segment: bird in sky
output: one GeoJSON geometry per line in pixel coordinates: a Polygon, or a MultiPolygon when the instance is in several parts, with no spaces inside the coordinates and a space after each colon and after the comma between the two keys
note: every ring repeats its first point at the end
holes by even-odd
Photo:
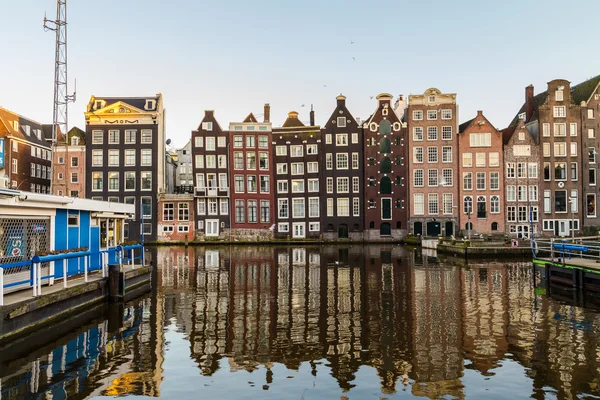
{"type": "Polygon", "coordinates": [[[327,85],[323,85],[323,87],[327,87],[327,85]]]}
{"type": "Polygon", "coordinates": [[[355,57],[353,57],[352,58],[355,62],[355,57]]]}
{"type": "Polygon", "coordinates": [[[370,99],[373,99],[374,97],[375,96],[370,96],[370,99]]]}
{"type": "Polygon", "coordinates": [[[354,41],[351,40],[351,44],[354,44],[354,41]]]}
{"type": "Polygon", "coordinates": [[[301,107],[305,107],[305,104],[302,104],[301,107]]]}

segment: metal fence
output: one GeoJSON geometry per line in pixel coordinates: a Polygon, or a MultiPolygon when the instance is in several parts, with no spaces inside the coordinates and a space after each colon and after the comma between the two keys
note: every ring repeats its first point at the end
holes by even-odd
{"type": "Polygon", "coordinates": [[[535,251],[536,257],[543,258],[545,257],[553,260],[562,259],[568,259],[577,258],[589,260],[596,262],[600,262],[600,236],[591,236],[587,237],[563,238],[535,239],[535,251]]]}

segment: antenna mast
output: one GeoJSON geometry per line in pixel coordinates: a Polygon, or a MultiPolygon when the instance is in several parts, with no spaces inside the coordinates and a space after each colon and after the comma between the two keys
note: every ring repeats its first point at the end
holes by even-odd
{"type": "MultiPolygon", "coordinates": [[[[52,141],[53,148],[57,143],[59,130],[63,136],[66,147],[66,151],[68,151],[68,103],[76,101],[76,91],[71,95],[67,94],[67,9],[66,0],[57,0],[57,9],[56,20],[49,20],[44,16],[44,31],[52,31],[56,32],[55,49],[54,97],[53,114],[52,141]]],[[[66,195],[68,195],[68,186],[69,178],[66,172],[63,177],[66,184],[66,195]]],[[[56,185],[55,178],[56,174],[53,171],[52,178],[52,186],[56,185]]],[[[67,166],[69,162],[68,157],[65,157],[65,173],[67,170],[67,166]]]]}

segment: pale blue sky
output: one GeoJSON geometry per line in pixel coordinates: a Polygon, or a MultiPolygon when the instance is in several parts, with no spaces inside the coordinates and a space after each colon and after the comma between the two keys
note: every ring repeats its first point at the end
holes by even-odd
{"type": "MultiPolygon", "coordinates": [[[[69,106],[70,124],[84,127],[83,113],[90,96],[133,96],[163,93],[167,116],[167,135],[178,146],[183,146],[202,119],[204,109],[214,109],[221,126],[241,120],[250,112],[261,113],[264,102],[271,103],[273,124],[282,124],[289,110],[299,110],[301,120],[307,120],[310,103],[314,104],[317,123],[323,125],[335,106],[335,95],[345,94],[350,111],[357,117],[367,117],[377,105],[370,97],[386,91],[396,96],[421,93],[430,87],[458,94],[461,122],[472,118],[480,108],[497,128],[505,127],[523,102],[525,85],[534,84],[536,93],[545,89],[547,81],[561,77],[577,83],[600,73],[600,54],[598,48],[600,0],[473,1],[402,1],[309,0],[290,2],[283,0],[118,0],[90,1],[68,0],[69,81],[77,78],[77,102],[69,106]]],[[[41,122],[52,122],[54,35],[41,29],[44,12],[55,18],[56,0],[2,0],[3,63],[0,69],[0,105],[41,122]]]]}

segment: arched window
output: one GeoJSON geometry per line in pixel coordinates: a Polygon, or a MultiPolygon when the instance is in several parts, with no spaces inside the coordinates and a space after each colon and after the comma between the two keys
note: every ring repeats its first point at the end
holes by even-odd
{"type": "Polygon", "coordinates": [[[391,134],[391,124],[389,120],[384,119],[384,120],[381,121],[379,127],[379,135],[387,135],[391,134]]]}
{"type": "Polygon", "coordinates": [[[465,196],[464,199],[464,213],[466,214],[473,213],[473,198],[470,196],[465,196]]]}
{"type": "Polygon", "coordinates": [[[495,195],[490,197],[490,213],[500,213],[500,201],[499,196],[495,195]]]}
{"type": "Polygon", "coordinates": [[[473,226],[471,222],[467,222],[465,225],[465,230],[473,230],[473,226]]]}
{"type": "Polygon", "coordinates": [[[380,183],[380,193],[383,194],[390,194],[392,193],[392,189],[391,178],[385,176],[381,178],[380,183]]]}
{"type": "Polygon", "coordinates": [[[493,222],[491,225],[491,230],[493,231],[497,231],[498,229],[498,224],[497,222],[493,222]]]}
{"type": "Polygon", "coordinates": [[[391,142],[389,138],[382,138],[380,141],[380,154],[387,154],[391,153],[391,142]]]}
{"type": "Polygon", "coordinates": [[[380,161],[380,172],[383,173],[391,173],[391,161],[389,157],[383,157],[380,161]]]}
{"type": "Polygon", "coordinates": [[[479,196],[477,199],[477,218],[485,218],[487,217],[486,213],[487,209],[486,200],[485,196],[479,196]]]}

